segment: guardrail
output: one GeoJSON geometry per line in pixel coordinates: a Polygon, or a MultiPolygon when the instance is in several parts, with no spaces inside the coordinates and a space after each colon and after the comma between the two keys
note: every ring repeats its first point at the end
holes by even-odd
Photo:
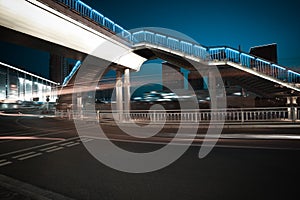
{"type": "Polygon", "coordinates": [[[123,28],[119,25],[114,22],[89,6],[83,2],[79,0],[53,0],[60,3],[66,6],[70,9],[80,14],[80,15],[93,21],[99,25],[106,28],[107,29],[112,32],[117,34],[124,39],[128,41],[131,41],[131,33],[123,28]]]}
{"type": "Polygon", "coordinates": [[[196,110],[132,110],[128,112],[124,111],[123,112],[113,111],[90,111],[86,110],[78,111],[69,110],[63,111],[56,111],[55,113],[57,117],[71,119],[76,119],[97,120],[98,122],[104,119],[112,120],[114,115],[119,119],[124,122],[128,121],[160,123],[200,123],[217,122],[224,121],[227,123],[234,122],[234,123],[257,122],[283,122],[300,120],[300,108],[292,108],[295,110],[291,110],[291,108],[283,107],[276,107],[272,108],[252,108],[217,110],[204,109],[196,110]]]}
{"type": "Polygon", "coordinates": [[[227,122],[240,122],[267,121],[285,121],[289,120],[289,112],[287,108],[264,108],[260,109],[254,108],[256,109],[238,109],[216,110],[204,109],[198,110],[186,110],[180,111],[173,110],[161,111],[157,110],[143,111],[132,111],[124,114],[124,118],[128,118],[128,113],[129,115],[131,120],[141,121],[164,122],[186,122],[190,123],[197,122],[202,122],[215,121],[215,122],[224,120],[227,122]]]}
{"type": "Polygon", "coordinates": [[[208,48],[200,45],[198,44],[194,44],[190,42],[178,39],[171,36],[167,36],[160,33],[156,33],[152,31],[148,30],[143,30],[132,33],[132,41],[133,45],[136,45],[142,43],[147,43],[167,48],[171,50],[178,51],[183,53],[186,55],[193,56],[201,59],[206,61],[209,60],[209,55],[208,48]]]}

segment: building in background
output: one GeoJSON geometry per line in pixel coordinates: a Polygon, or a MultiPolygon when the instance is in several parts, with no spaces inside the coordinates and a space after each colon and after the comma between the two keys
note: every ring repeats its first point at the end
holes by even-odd
{"type": "Polygon", "coordinates": [[[271,44],[263,45],[252,47],[250,49],[250,54],[267,60],[271,62],[276,64],[278,63],[277,50],[277,44],[275,43],[271,44]]]}
{"type": "Polygon", "coordinates": [[[4,63],[0,62],[0,101],[4,102],[7,101],[33,101],[46,102],[48,97],[50,102],[55,102],[57,98],[57,89],[58,83],[49,80],[44,78],[25,71],[4,63]]]}

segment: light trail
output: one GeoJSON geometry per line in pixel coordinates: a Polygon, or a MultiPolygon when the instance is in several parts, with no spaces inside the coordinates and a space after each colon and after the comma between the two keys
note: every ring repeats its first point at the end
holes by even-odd
{"type": "Polygon", "coordinates": [[[43,140],[58,141],[63,141],[67,139],[62,138],[58,138],[44,137],[28,136],[0,136],[0,140],[43,140]]]}

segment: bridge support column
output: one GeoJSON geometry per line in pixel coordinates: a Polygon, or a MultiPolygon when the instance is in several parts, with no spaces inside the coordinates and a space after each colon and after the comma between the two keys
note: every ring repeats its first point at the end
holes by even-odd
{"type": "Polygon", "coordinates": [[[126,114],[125,120],[129,119],[128,116],[130,112],[130,71],[129,69],[125,69],[124,74],[124,110],[126,114]]]}
{"type": "Polygon", "coordinates": [[[7,68],[7,72],[6,77],[7,75],[6,82],[6,99],[9,99],[10,95],[10,79],[9,72],[9,68],[7,68]]]}
{"type": "Polygon", "coordinates": [[[119,121],[122,121],[123,119],[123,93],[122,89],[123,85],[122,80],[122,72],[119,70],[117,70],[116,73],[116,106],[118,118],[119,121]]]}
{"type": "Polygon", "coordinates": [[[83,117],[83,106],[82,97],[82,93],[78,93],[77,96],[77,115],[76,113],[77,120],[78,118],[82,119],[83,117]]]}
{"type": "Polygon", "coordinates": [[[297,114],[298,114],[297,107],[297,97],[293,96],[291,97],[287,97],[288,114],[288,119],[294,122],[296,121],[298,117],[297,114]]]}
{"type": "Polygon", "coordinates": [[[213,103],[213,105],[216,105],[217,101],[217,95],[216,88],[217,90],[216,81],[216,77],[214,72],[213,71],[209,71],[208,74],[208,87],[210,96],[211,108],[213,103]]]}

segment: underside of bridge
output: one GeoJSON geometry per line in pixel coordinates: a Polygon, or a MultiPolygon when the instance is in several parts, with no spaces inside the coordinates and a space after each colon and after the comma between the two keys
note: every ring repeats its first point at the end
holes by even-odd
{"type": "Polygon", "coordinates": [[[70,48],[65,47],[57,44],[52,43],[48,41],[23,33],[1,26],[0,27],[0,36],[1,34],[0,40],[6,42],[31,48],[36,49],[54,54],[78,60],[83,60],[86,56],[87,55],[83,53],[70,48]]]}

